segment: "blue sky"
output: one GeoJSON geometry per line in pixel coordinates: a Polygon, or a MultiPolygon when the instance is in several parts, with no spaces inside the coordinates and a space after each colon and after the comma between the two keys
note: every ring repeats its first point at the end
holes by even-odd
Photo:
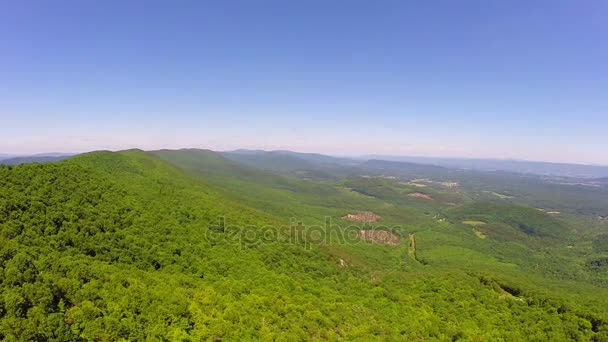
{"type": "Polygon", "coordinates": [[[286,149],[346,155],[377,154],[509,158],[608,164],[608,1],[316,1],[312,0],[284,1],[80,1],[9,0],[0,2],[0,153],[76,152],[100,149],[201,147],[222,150],[240,148],[286,149]]]}

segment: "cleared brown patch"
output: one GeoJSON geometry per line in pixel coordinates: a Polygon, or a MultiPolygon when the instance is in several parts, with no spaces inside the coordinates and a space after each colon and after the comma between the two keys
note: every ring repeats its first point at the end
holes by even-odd
{"type": "Polygon", "coordinates": [[[364,212],[359,212],[356,214],[348,214],[342,218],[346,220],[352,221],[365,222],[376,222],[382,217],[370,211],[362,211],[364,212]]]}
{"type": "Polygon", "coordinates": [[[370,241],[383,244],[392,246],[396,246],[400,244],[400,237],[388,231],[382,230],[359,230],[359,237],[363,240],[370,241]]]}
{"type": "Polygon", "coordinates": [[[487,235],[481,231],[477,229],[473,228],[473,230],[476,236],[481,239],[486,239],[487,237],[487,235]]]}
{"type": "Polygon", "coordinates": [[[429,195],[423,193],[415,192],[414,193],[410,193],[406,195],[409,197],[418,198],[428,199],[426,200],[432,200],[433,198],[429,195]]]}

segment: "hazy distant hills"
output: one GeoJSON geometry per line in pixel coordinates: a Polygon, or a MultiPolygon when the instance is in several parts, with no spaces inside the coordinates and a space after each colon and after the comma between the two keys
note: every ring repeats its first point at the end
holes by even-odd
{"type": "Polygon", "coordinates": [[[593,182],[602,186],[607,187],[608,187],[608,177],[604,177],[602,178],[598,178],[593,180],[593,182]]]}
{"type": "MultiPolygon", "coordinates": [[[[232,161],[260,169],[277,173],[297,176],[301,178],[326,179],[346,176],[359,173],[368,166],[375,170],[384,167],[390,169],[396,165],[391,162],[400,162],[409,163],[412,169],[417,169],[421,172],[431,172],[438,171],[437,167],[481,171],[501,171],[548,176],[583,178],[592,179],[597,182],[608,183],[608,166],[531,161],[490,159],[446,158],[407,156],[370,155],[352,158],[331,156],[315,153],[303,153],[284,150],[269,151],[240,149],[232,151],[218,152],[224,157],[232,161]]],[[[13,165],[35,162],[49,162],[58,161],[74,155],[69,153],[47,153],[31,155],[20,155],[0,154],[0,164],[13,165]]]]}
{"type": "Polygon", "coordinates": [[[361,172],[358,168],[362,161],[311,153],[302,153],[286,151],[235,150],[237,151],[223,152],[221,153],[225,158],[248,166],[275,173],[285,175],[295,176],[300,178],[321,179],[333,179],[347,176],[361,172]]]}
{"type": "Polygon", "coordinates": [[[511,160],[484,159],[448,158],[419,157],[397,156],[385,156],[373,155],[364,157],[367,159],[375,159],[391,161],[398,161],[422,164],[434,165],[452,168],[469,169],[485,171],[507,171],[511,172],[570,177],[593,178],[608,177],[608,166],[546,162],[511,160]]]}
{"type": "Polygon", "coordinates": [[[75,154],[59,153],[47,153],[45,154],[40,154],[28,156],[22,156],[0,155],[0,164],[9,165],[16,165],[30,163],[42,163],[58,161],[62,160],[74,155],[75,154]]]}
{"type": "Polygon", "coordinates": [[[354,158],[336,157],[313,153],[302,153],[287,151],[238,150],[222,153],[226,158],[252,166],[281,173],[296,172],[303,172],[316,169],[321,165],[326,169],[330,167],[342,175],[351,171],[353,167],[359,167],[373,164],[375,168],[384,163],[386,168],[391,169],[391,162],[405,162],[418,167],[421,171],[436,171],[436,168],[426,168],[422,166],[439,166],[445,168],[484,171],[502,171],[518,173],[580,178],[608,178],[608,166],[530,161],[489,159],[444,158],[401,156],[370,155],[354,158]]]}

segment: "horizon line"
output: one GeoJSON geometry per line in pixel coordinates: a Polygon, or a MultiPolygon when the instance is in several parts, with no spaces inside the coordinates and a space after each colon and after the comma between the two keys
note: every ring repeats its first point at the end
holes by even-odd
{"type": "Polygon", "coordinates": [[[174,151],[183,150],[206,150],[219,153],[243,151],[258,152],[288,152],[306,154],[315,154],[325,156],[352,159],[363,159],[370,160],[384,157],[395,158],[419,158],[434,159],[480,161],[494,161],[503,162],[508,161],[517,162],[540,163],[554,164],[573,165],[595,167],[608,167],[608,164],[575,162],[511,158],[489,157],[440,156],[408,154],[380,154],[376,153],[354,154],[340,154],[304,151],[299,151],[295,149],[271,149],[249,148],[223,149],[216,149],[200,147],[160,148],[145,149],[138,147],[130,147],[132,148],[108,149],[95,149],[78,152],[63,152],[59,151],[28,153],[22,153],[0,152],[0,156],[4,159],[41,156],[73,156],[88,153],[104,151],[117,152],[132,150],[139,150],[147,152],[162,150],[170,150],[174,151]]]}

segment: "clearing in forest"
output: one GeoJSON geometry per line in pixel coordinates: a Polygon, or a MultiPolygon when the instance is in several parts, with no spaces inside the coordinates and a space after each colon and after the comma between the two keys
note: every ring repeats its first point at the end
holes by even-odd
{"type": "Polygon", "coordinates": [[[513,196],[512,196],[496,192],[490,191],[486,191],[502,199],[510,199],[515,197],[513,196]]]}
{"type": "Polygon", "coordinates": [[[418,183],[410,182],[401,182],[398,184],[413,186],[422,188],[427,187],[427,185],[418,183]]]}
{"type": "Polygon", "coordinates": [[[391,232],[383,230],[359,230],[359,237],[363,240],[379,243],[392,246],[396,246],[400,244],[400,237],[397,235],[391,232]]]}
{"type": "Polygon", "coordinates": [[[483,232],[477,229],[476,228],[476,227],[480,227],[486,225],[487,223],[483,221],[473,220],[465,220],[461,223],[471,226],[476,236],[481,239],[486,239],[487,235],[483,232]]]}
{"type": "Polygon", "coordinates": [[[359,212],[356,214],[348,214],[342,218],[346,220],[352,221],[363,222],[376,222],[382,217],[370,211],[361,211],[363,212],[359,212]]]}
{"type": "Polygon", "coordinates": [[[419,183],[436,184],[441,185],[445,187],[452,188],[458,187],[460,185],[458,182],[446,181],[435,181],[428,179],[414,179],[407,183],[402,183],[404,184],[423,187],[427,186],[424,184],[419,183]]]}
{"type": "Polygon", "coordinates": [[[473,229],[473,230],[476,236],[481,239],[486,239],[487,237],[487,235],[479,230],[478,230],[474,228],[473,229]]]}
{"type": "Polygon", "coordinates": [[[540,211],[545,212],[548,214],[553,215],[557,215],[562,213],[559,211],[549,211],[545,209],[541,208],[535,208],[540,211]]]}
{"type": "Polygon", "coordinates": [[[475,227],[478,226],[482,226],[486,225],[486,222],[482,221],[474,220],[465,220],[461,222],[467,225],[475,227]]]}
{"type": "Polygon", "coordinates": [[[413,192],[415,193],[411,193],[407,194],[408,197],[417,198],[421,198],[429,200],[430,200],[434,199],[429,195],[423,193],[417,192],[413,192]]]}

